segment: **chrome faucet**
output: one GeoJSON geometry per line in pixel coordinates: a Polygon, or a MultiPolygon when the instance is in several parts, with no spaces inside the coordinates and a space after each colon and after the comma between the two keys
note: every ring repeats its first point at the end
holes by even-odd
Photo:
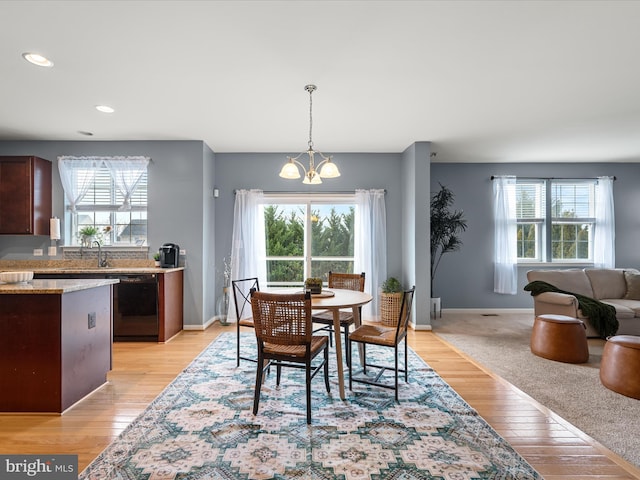
{"type": "Polygon", "coordinates": [[[93,241],[92,245],[92,247],[94,243],[98,245],[98,266],[99,268],[108,266],[107,261],[107,252],[105,252],[104,258],[103,258],[101,250],[101,245],[99,241],[93,241]]]}

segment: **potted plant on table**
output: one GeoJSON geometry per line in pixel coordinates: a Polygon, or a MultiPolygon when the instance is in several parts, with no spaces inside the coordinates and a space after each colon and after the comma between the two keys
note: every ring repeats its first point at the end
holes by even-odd
{"type": "Polygon", "coordinates": [[[156,267],[160,267],[161,264],[160,259],[160,252],[157,252],[153,254],[153,257],[155,264],[156,267]]]}
{"type": "Polygon", "coordinates": [[[434,316],[437,313],[441,314],[441,307],[440,298],[434,297],[434,280],[436,272],[443,255],[446,253],[459,250],[463,243],[458,235],[463,231],[466,230],[467,224],[462,210],[452,210],[452,206],[454,201],[454,195],[451,190],[439,183],[441,189],[431,197],[430,208],[430,255],[431,267],[430,271],[431,275],[431,310],[434,316]]]}
{"type": "Polygon", "coordinates": [[[312,294],[320,294],[322,291],[322,286],[323,282],[321,278],[315,277],[310,277],[305,280],[305,290],[309,290],[312,294]]]}
{"type": "Polygon", "coordinates": [[[398,321],[402,302],[403,290],[401,282],[396,277],[390,277],[382,283],[380,298],[381,320],[384,325],[389,326],[396,326],[398,321]]]}

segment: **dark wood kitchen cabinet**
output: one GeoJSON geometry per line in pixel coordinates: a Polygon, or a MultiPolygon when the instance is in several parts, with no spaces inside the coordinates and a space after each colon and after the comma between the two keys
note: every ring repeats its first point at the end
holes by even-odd
{"type": "Polygon", "coordinates": [[[49,235],[49,221],[52,215],[52,163],[48,160],[33,156],[0,156],[0,234],[25,235],[49,235]]]}

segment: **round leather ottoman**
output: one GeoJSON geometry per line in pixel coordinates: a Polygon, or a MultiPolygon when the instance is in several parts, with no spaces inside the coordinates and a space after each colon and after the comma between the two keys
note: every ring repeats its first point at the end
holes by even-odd
{"type": "Polygon", "coordinates": [[[604,347],[600,370],[600,379],[603,385],[613,391],[632,398],[640,399],[640,336],[618,335],[617,336],[609,337],[604,347]]]}
{"type": "Polygon", "coordinates": [[[586,333],[586,325],[580,319],[562,315],[545,314],[536,316],[530,340],[531,352],[538,356],[548,359],[568,363],[586,363],[589,359],[589,354],[586,333]]]}

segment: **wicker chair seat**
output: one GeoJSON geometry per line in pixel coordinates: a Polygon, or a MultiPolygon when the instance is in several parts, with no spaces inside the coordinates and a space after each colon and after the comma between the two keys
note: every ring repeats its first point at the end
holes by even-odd
{"type": "Polygon", "coordinates": [[[255,325],[252,317],[248,317],[250,318],[245,318],[238,320],[239,326],[251,327],[255,327],[255,325]]]}
{"type": "Polygon", "coordinates": [[[370,344],[374,344],[386,346],[395,346],[396,328],[394,327],[388,327],[373,325],[363,325],[350,334],[351,341],[364,342],[370,344]]]}
{"type": "MultiPolygon", "coordinates": [[[[264,352],[273,355],[283,355],[288,357],[305,358],[306,354],[306,345],[284,345],[265,342],[264,345],[264,352]]],[[[313,336],[311,342],[311,354],[312,356],[322,349],[324,345],[328,343],[328,338],[325,336],[313,336]]]]}
{"type": "MultiPolygon", "coordinates": [[[[313,314],[312,319],[313,323],[318,323],[330,325],[333,325],[333,312],[328,310],[315,314],[313,314]]],[[[353,317],[353,312],[344,310],[339,311],[340,319],[340,325],[344,327],[352,325],[355,321],[353,317]]]]}

